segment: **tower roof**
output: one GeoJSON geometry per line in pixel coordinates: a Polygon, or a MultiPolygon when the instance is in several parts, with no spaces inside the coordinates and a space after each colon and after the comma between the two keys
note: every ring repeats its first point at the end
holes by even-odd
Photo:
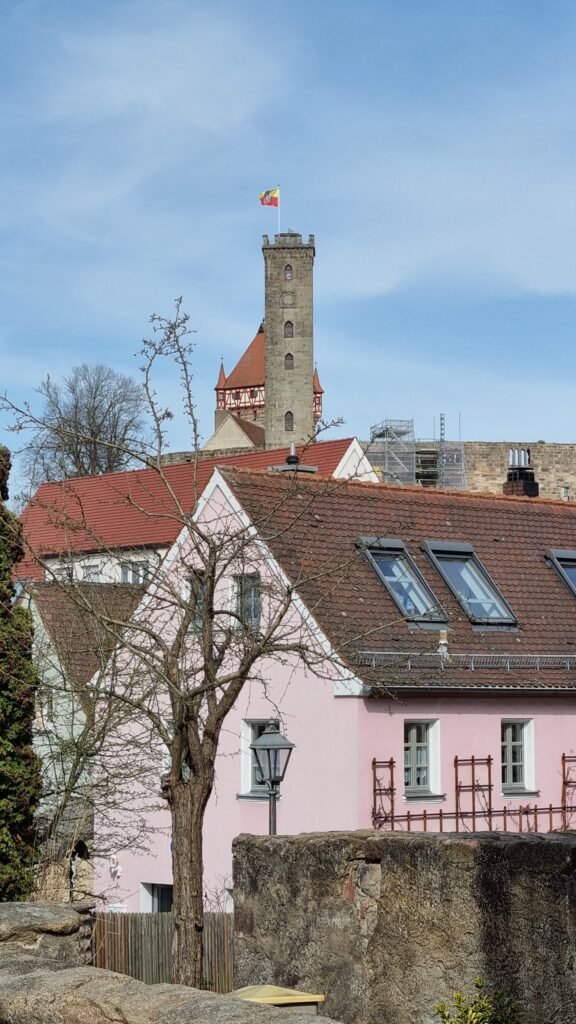
{"type": "Polygon", "coordinates": [[[265,380],[265,331],[262,323],[256,335],[232,371],[223,384],[218,386],[225,388],[238,388],[264,386],[265,380]]]}
{"type": "Polygon", "coordinates": [[[223,361],[221,361],[220,369],[217,384],[215,389],[223,389],[226,385],[226,377],[224,369],[223,361]]]}
{"type": "MultiPolygon", "coordinates": [[[[266,351],[266,335],[263,322],[259,328],[254,338],[230,374],[226,377],[222,364],[216,389],[233,389],[263,387],[265,383],[266,351]]],[[[322,394],[323,390],[320,383],[317,371],[315,369],[313,381],[313,391],[317,394],[322,394]]]]}

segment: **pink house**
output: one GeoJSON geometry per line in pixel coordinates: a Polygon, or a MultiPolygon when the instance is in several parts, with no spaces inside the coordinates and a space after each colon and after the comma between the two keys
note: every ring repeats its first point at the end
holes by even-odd
{"type": "MultiPolygon", "coordinates": [[[[266,833],[268,826],[267,797],[255,773],[250,744],[271,720],[296,744],[278,802],[278,832],[370,828],[461,830],[566,828],[576,820],[573,805],[576,755],[576,514],[571,503],[321,479],[310,472],[253,472],[223,467],[214,471],[193,517],[209,532],[231,521],[250,533],[249,571],[239,578],[233,566],[218,598],[223,607],[250,596],[251,616],[270,615],[271,585],[294,588],[288,624],[295,637],[305,635],[319,657],[307,668],[296,655],[267,661],[233,707],[221,736],[215,790],[207,811],[205,833],[206,890],[210,898],[230,888],[232,837],[241,832],[266,833]]],[[[119,848],[111,863],[100,862],[96,887],[116,909],[155,909],[170,906],[171,872],[168,815],[158,812],[150,816],[151,850],[146,855],[119,848]]],[[[167,554],[162,570],[177,582],[186,551],[182,537],[167,554]]],[[[155,580],[145,598],[147,614],[154,614],[155,580]]]]}

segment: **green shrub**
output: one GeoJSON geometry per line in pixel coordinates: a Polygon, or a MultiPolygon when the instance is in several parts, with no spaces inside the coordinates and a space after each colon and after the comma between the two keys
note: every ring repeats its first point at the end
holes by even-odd
{"type": "Polygon", "coordinates": [[[436,1008],[436,1015],[443,1024],[517,1024],[517,1015],[516,1008],[512,1002],[500,992],[490,994],[484,993],[484,982],[478,978],[475,982],[476,992],[470,1000],[460,992],[454,994],[451,1005],[439,1004],[436,1008]]]}

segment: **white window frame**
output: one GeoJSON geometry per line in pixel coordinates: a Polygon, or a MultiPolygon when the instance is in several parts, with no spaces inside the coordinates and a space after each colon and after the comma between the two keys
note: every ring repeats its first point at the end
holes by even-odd
{"type": "Polygon", "coordinates": [[[139,585],[148,582],[151,573],[149,560],[143,559],[132,559],[120,562],[120,579],[122,584],[128,584],[139,585]]]}
{"type": "Polygon", "coordinates": [[[502,718],[500,724],[500,779],[502,780],[502,739],[504,727],[508,725],[522,725],[523,759],[523,783],[505,783],[501,781],[501,788],[503,796],[513,796],[517,794],[532,793],[536,792],[535,765],[535,752],[534,719],[512,718],[502,718]]]}
{"type": "Polygon", "coordinates": [[[100,581],[102,568],[100,561],[93,561],[93,562],[82,563],[82,582],[93,583],[99,583],[100,581]]]}
{"type": "Polygon", "coordinates": [[[269,795],[267,785],[255,783],[253,774],[254,766],[254,752],[249,747],[256,737],[254,729],[259,728],[259,736],[263,732],[264,728],[271,723],[279,726],[279,719],[269,718],[256,718],[246,719],[242,721],[240,740],[240,769],[241,773],[240,784],[240,795],[260,797],[269,795]]]}
{"type": "Polygon", "coordinates": [[[431,797],[437,797],[442,795],[441,786],[440,732],[440,719],[410,718],[403,719],[403,732],[402,736],[403,742],[402,750],[404,754],[406,727],[413,725],[427,725],[428,763],[428,787],[420,789],[404,787],[404,795],[407,800],[425,800],[431,797]]]}

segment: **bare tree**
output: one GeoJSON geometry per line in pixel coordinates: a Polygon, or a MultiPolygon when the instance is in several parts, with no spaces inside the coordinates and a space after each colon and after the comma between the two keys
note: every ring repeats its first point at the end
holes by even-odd
{"type": "MultiPolygon", "coordinates": [[[[312,616],[303,615],[295,604],[295,593],[313,580],[317,603],[325,602],[345,578],[350,563],[335,556],[319,573],[307,567],[306,550],[299,551],[299,566],[289,579],[269,560],[263,535],[286,534],[308,513],[324,488],[342,486],[336,481],[321,481],[311,494],[295,470],[283,474],[283,487],[259,522],[247,522],[235,507],[200,502],[198,426],[192,392],[188,317],[178,300],[173,318],[152,317],[153,335],[143,346],[143,380],[154,430],[154,444],[148,452],[132,452],[161,485],[162,498],[141,503],[140,512],[155,519],[170,519],[176,540],[171,553],[156,569],[141,604],[128,616],[93,599],[91,588],[69,581],[56,581],[96,625],[91,630],[106,638],[104,648],[111,653],[104,668],[83,686],[82,699],[87,702],[87,720],[106,723],[105,733],[89,743],[92,777],[97,783],[98,814],[106,820],[117,842],[119,816],[135,814],[157,794],[162,750],[168,756],[160,794],[171,816],[174,899],[173,981],[201,986],[203,914],[203,818],[214,787],[216,759],[222,727],[247,683],[266,688],[271,663],[280,661],[293,666],[302,665],[327,678],[349,671],[336,654],[328,651],[319,637],[312,616]],[[165,446],[165,424],[172,414],[159,403],[152,380],[159,360],[172,359],[181,379],[184,408],[191,427],[191,447],[197,456],[190,466],[190,487],[185,499],[175,490],[161,456],[165,446]]],[[[67,505],[64,488],[61,518],[62,534],[73,538],[75,528],[87,526],[79,504],[67,505]]],[[[133,488],[124,501],[133,509],[137,500],[133,488]]],[[[111,562],[119,553],[99,545],[111,562]]],[[[27,410],[12,408],[22,425],[27,410]]],[[[357,638],[343,635],[343,644],[353,644],[357,638]]],[[[59,509],[51,508],[52,523],[59,509]]]]}
{"type": "Polygon", "coordinates": [[[42,482],[117,471],[133,463],[135,453],[140,453],[145,446],[148,432],[146,399],[141,386],[134,378],[101,363],[92,365],[84,363],[72,368],[71,372],[59,383],[48,376],[39,384],[38,393],[44,401],[39,416],[33,416],[30,409],[14,424],[15,428],[28,431],[23,461],[31,491],[42,482]]]}

